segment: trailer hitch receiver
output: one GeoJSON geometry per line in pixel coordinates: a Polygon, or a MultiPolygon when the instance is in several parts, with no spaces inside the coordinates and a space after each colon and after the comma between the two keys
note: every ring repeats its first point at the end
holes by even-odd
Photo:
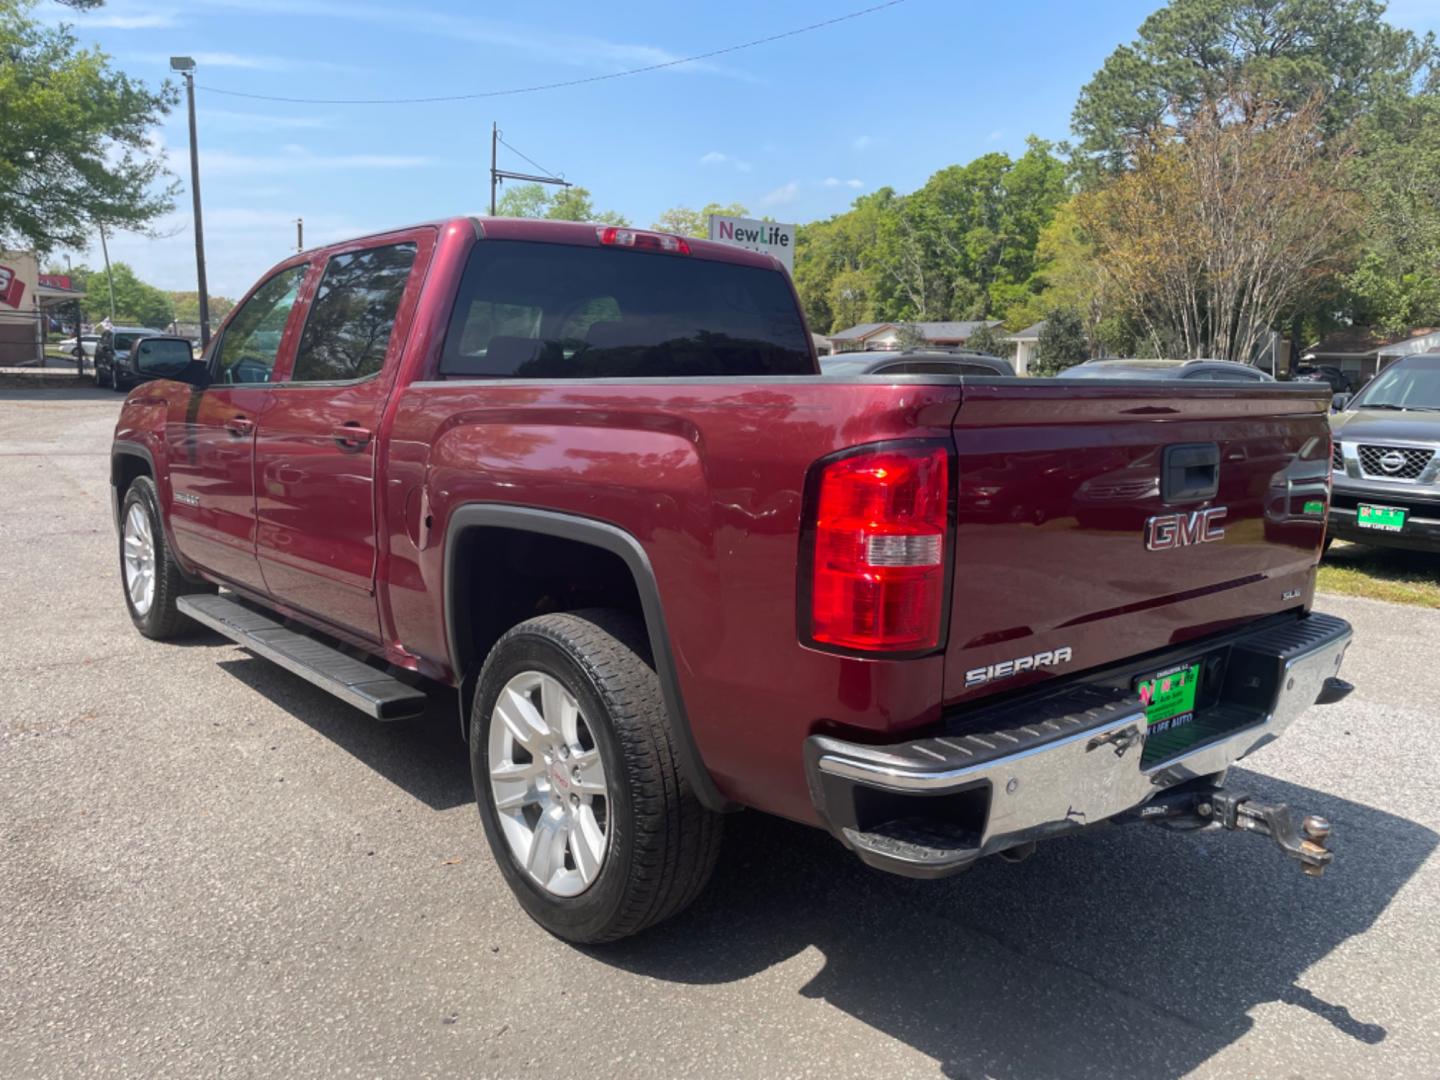
{"type": "Polygon", "coordinates": [[[1271,838],[1284,853],[1300,862],[1303,872],[1311,877],[1320,877],[1333,860],[1333,853],[1327,846],[1332,829],[1328,820],[1317,815],[1305,815],[1297,827],[1294,814],[1286,804],[1265,804],[1252,799],[1247,795],[1218,790],[1207,799],[1202,798],[1197,802],[1196,811],[1201,817],[1209,817],[1225,829],[1251,832],[1271,838]]]}
{"type": "Polygon", "coordinates": [[[1271,839],[1283,853],[1299,862],[1304,873],[1319,878],[1333,860],[1333,852],[1327,848],[1332,826],[1324,817],[1306,814],[1296,824],[1297,815],[1285,804],[1264,804],[1247,795],[1209,786],[1196,788],[1188,787],[1163,793],[1119,820],[1143,821],[1188,832],[1201,828],[1248,832],[1271,839]]]}

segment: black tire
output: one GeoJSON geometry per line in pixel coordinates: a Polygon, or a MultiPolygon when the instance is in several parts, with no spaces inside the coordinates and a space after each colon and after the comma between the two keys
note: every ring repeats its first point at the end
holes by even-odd
{"type": "Polygon", "coordinates": [[[110,385],[113,390],[118,393],[124,394],[128,392],[129,387],[124,384],[116,371],[112,369],[110,380],[110,385]]]}
{"type": "Polygon", "coordinates": [[[1334,540],[1334,536],[1328,535],[1324,538],[1322,549],[1322,558],[1327,554],[1334,540]]]}
{"type": "Polygon", "coordinates": [[[472,709],[469,735],[472,773],[480,814],[490,848],[510,888],[528,914],[550,933],[575,943],[603,943],[633,935],[679,912],[696,898],[710,879],[721,843],[723,817],[701,806],[680,771],[657,675],[647,659],[649,651],[643,625],[629,615],[608,609],[539,616],[515,626],[499,640],[485,661],[472,709]],[[490,785],[489,738],[492,716],[499,693],[514,676],[533,670],[555,677],[575,699],[599,751],[607,779],[608,848],[595,880],[579,895],[561,898],[543,888],[523,869],[503,833],[490,785]]]}
{"type": "Polygon", "coordinates": [[[103,375],[97,365],[94,372],[94,380],[96,388],[108,388],[111,384],[111,377],[107,374],[103,375]]]}
{"type": "Polygon", "coordinates": [[[159,509],[159,499],[154,481],[149,476],[140,476],[133,480],[126,491],[120,512],[119,546],[122,592],[132,621],[141,634],[150,639],[163,640],[173,638],[194,628],[194,624],[178,611],[176,603],[181,595],[214,591],[214,586],[194,583],[186,579],[168,546],[159,509]],[[127,586],[125,562],[126,522],[133,507],[139,507],[148,519],[155,551],[154,566],[154,595],[149,607],[143,614],[138,610],[127,586]]]}

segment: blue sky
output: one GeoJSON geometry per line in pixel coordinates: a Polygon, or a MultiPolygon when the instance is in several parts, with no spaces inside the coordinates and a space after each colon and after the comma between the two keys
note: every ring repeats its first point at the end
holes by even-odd
{"type": "MultiPolygon", "coordinates": [[[[785,221],[808,221],[844,210],[855,196],[884,185],[911,191],[937,169],[994,150],[1021,153],[1027,134],[1062,140],[1078,89],[1161,0],[1028,0],[915,0],[817,31],[694,64],[571,88],[473,101],[415,105],[289,104],[222,95],[207,88],[296,97],[341,98],[460,94],[582,78],[706,52],[854,11],[877,0],[714,0],[497,4],[347,0],[112,0],[97,12],[41,11],[74,24],[82,40],[97,43],[126,71],[153,83],[166,77],[170,54],[194,55],[210,291],[234,297],[293,247],[295,217],[304,217],[308,244],[488,206],[489,123],[497,119],[507,141],[545,167],[589,188],[598,207],[616,209],[643,226],[667,207],[733,201],[785,221]]],[[[164,289],[195,288],[184,107],[157,134],[185,187],[158,240],[124,233],[111,239],[111,255],[164,289]]],[[[1418,30],[1440,29],[1440,0],[1394,0],[1390,20],[1418,30]]],[[[502,164],[521,172],[531,166],[502,150],[502,164]]]]}

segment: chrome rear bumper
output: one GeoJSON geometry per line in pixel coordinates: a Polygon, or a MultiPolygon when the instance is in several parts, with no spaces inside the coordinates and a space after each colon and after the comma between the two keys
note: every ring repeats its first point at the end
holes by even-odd
{"type": "Polygon", "coordinates": [[[982,726],[952,725],[946,732],[902,744],[874,747],[816,735],[806,741],[807,769],[815,804],[833,832],[869,864],[913,876],[938,876],[964,868],[979,857],[1100,822],[1143,805],[1160,792],[1186,782],[1215,776],[1278,736],[1310,705],[1343,696],[1349,687],[1335,679],[1353,632],[1347,622],[1332,616],[1315,614],[1225,641],[1224,692],[1209,708],[1196,713],[1194,743],[1165,756],[1145,755],[1146,715],[1138,697],[1127,689],[1084,685],[1034,701],[1023,700],[988,714],[982,726]]]}

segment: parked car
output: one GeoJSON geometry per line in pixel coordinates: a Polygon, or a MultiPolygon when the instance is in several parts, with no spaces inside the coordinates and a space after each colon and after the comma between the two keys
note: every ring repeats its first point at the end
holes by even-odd
{"type": "Polygon", "coordinates": [[[154,329],[135,327],[115,327],[101,332],[95,350],[95,386],[100,387],[111,387],[120,392],[128,390],[133,381],[127,374],[124,364],[134,343],[140,338],[152,336],[161,336],[162,332],[154,329]]]}
{"type": "Polygon", "coordinates": [[[1272,477],[1288,468],[1292,495],[1326,498],[1329,392],[1252,383],[1215,396],[1140,380],[1064,381],[822,375],[792,282],[776,259],[734,247],[630,228],[487,217],[419,226],[295,254],[268,271],[223,323],[205,363],[129,397],[118,418],[110,467],[124,604],[141,635],[164,640],[198,620],[381,720],[417,716],[427,705],[422,679],[456,688],[482,826],[500,870],[524,911],[561,938],[590,943],[628,936],[686,907],[712,874],[726,812],[745,806],[825,828],[870,866],[923,879],[957,872],[994,853],[1023,859],[1037,842],[1109,821],[1221,827],[1268,836],[1311,874],[1326,869],[1328,825],[1225,789],[1226,768],[1277,737],[1308,708],[1348,693],[1337,673],[1352,631],[1344,621],[1311,610],[1324,516],[1272,535],[1262,527],[1272,477]],[[1080,494],[1107,512],[1085,526],[1071,507],[1080,494]]]}
{"type": "Polygon", "coordinates": [[[1411,356],[1391,364],[1331,417],[1333,493],[1329,516],[1329,536],[1381,546],[1440,552],[1440,353],[1411,356]]]}
{"type": "Polygon", "coordinates": [[[1302,364],[1295,368],[1292,378],[1297,381],[1321,382],[1329,385],[1335,394],[1351,393],[1356,389],[1355,384],[1349,376],[1339,368],[1331,366],[1302,364]]]}
{"type": "Polygon", "coordinates": [[[1063,370],[1058,377],[1068,378],[1176,379],[1206,381],[1275,382],[1271,375],[1253,366],[1232,361],[1205,359],[1106,359],[1088,361],[1063,370]]]}
{"type": "Polygon", "coordinates": [[[976,352],[965,352],[957,350],[924,349],[898,352],[856,352],[820,357],[821,372],[826,375],[897,374],[940,374],[986,376],[1015,376],[1015,370],[1008,360],[976,352]]]}
{"type": "MultiPolygon", "coordinates": [[[[86,360],[94,358],[100,334],[81,334],[79,342],[80,347],[86,360]]],[[[55,346],[58,350],[73,356],[77,355],[76,349],[77,343],[76,339],[73,335],[62,340],[55,346]]]]}

